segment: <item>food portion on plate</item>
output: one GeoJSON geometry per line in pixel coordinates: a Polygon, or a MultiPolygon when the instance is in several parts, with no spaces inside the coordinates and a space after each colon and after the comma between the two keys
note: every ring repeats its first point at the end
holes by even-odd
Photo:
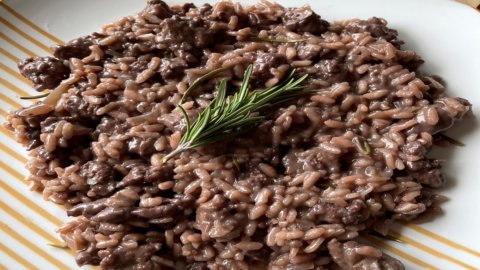
{"type": "Polygon", "coordinates": [[[288,8],[265,1],[248,7],[228,1],[198,6],[191,4],[169,6],[160,0],[150,0],[141,12],[106,25],[100,31],[54,47],[52,56],[25,59],[19,63],[20,72],[40,91],[47,90],[48,95],[31,106],[17,110],[8,116],[8,126],[30,153],[28,167],[33,190],[42,192],[45,199],[66,207],[68,216],[77,217],[58,230],[70,248],[77,252],[76,260],[79,265],[99,265],[105,269],[404,269],[402,263],[360,240],[361,235],[373,232],[385,235],[393,220],[410,221],[438,211],[443,197],[432,191],[446,183],[440,171],[443,161],[426,157],[434,140],[472,109],[468,101],[447,95],[440,79],[417,71],[423,60],[414,52],[404,48],[396,30],[386,27],[386,21],[380,18],[356,19],[328,23],[308,7],[288,8]]]}

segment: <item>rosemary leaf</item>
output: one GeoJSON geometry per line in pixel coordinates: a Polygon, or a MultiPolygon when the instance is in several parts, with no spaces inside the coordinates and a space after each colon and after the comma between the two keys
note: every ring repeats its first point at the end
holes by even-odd
{"type": "MultiPolygon", "coordinates": [[[[186,150],[228,139],[235,137],[247,131],[261,123],[265,118],[261,113],[262,110],[272,105],[290,100],[302,94],[306,94],[311,90],[301,86],[302,82],[308,77],[306,75],[296,79],[294,70],[286,79],[278,84],[260,91],[249,92],[249,86],[250,78],[253,70],[252,65],[249,65],[245,72],[240,89],[232,96],[226,96],[227,90],[227,81],[223,78],[219,84],[217,94],[214,100],[200,113],[195,121],[191,123],[186,112],[180,103],[178,106],[185,119],[186,125],[186,130],[181,139],[177,148],[163,158],[164,163],[174,156],[186,150]]],[[[186,95],[190,92],[187,90],[186,95]]]]}
{"type": "Polygon", "coordinates": [[[196,79],[188,88],[184,94],[180,102],[180,104],[183,104],[186,100],[187,98],[200,84],[226,70],[228,69],[223,67],[211,71],[208,73],[196,79]]]}
{"type": "Polygon", "coordinates": [[[465,145],[464,143],[459,141],[455,139],[450,137],[443,133],[439,133],[440,138],[445,141],[456,146],[464,147],[465,145]]]}
{"type": "Polygon", "coordinates": [[[234,157],[232,159],[232,163],[235,167],[238,172],[239,172],[241,171],[240,166],[237,159],[234,157]]]}
{"type": "Polygon", "coordinates": [[[332,189],[336,189],[337,185],[334,183],[320,183],[322,184],[318,184],[317,186],[323,189],[332,188],[332,189]]]}
{"type": "Polygon", "coordinates": [[[370,144],[366,141],[363,142],[363,146],[364,152],[368,155],[372,154],[371,153],[371,148],[370,144]]]}
{"type": "Polygon", "coordinates": [[[305,41],[305,39],[291,40],[284,38],[272,38],[268,37],[268,38],[259,37],[255,37],[251,40],[255,41],[260,42],[281,43],[290,43],[301,42],[305,41]]]}
{"type": "Polygon", "coordinates": [[[372,151],[371,147],[367,140],[364,138],[360,136],[359,136],[352,138],[352,142],[356,145],[358,150],[363,153],[367,155],[371,155],[372,151]]]}
{"type": "Polygon", "coordinates": [[[386,240],[393,241],[400,243],[404,243],[403,242],[395,237],[388,234],[386,235],[384,235],[376,231],[371,231],[369,234],[378,238],[386,240]]]}
{"type": "Polygon", "coordinates": [[[48,245],[55,248],[63,249],[67,249],[69,247],[66,244],[62,243],[63,244],[53,243],[47,243],[47,245],[48,245]]]}
{"type": "Polygon", "coordinates": [[[47,97],[50,93],[44,93],[44,94],[32,96],[28,96],[20,97],[20,99],[24,100],[28,100],[39,99],[47,97]]]}

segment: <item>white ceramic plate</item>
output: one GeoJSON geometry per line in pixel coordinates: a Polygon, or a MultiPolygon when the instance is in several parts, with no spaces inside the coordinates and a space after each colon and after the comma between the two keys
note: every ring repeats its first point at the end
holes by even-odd
{"type": "MultiPolygon", "coordinates": [[[[326,20],[336,20],[356,17],[363,18],[378,16],[387,19],[392,27],[399,30],[401,39],[406,40],[406,47],[416,50],[426,61],[424,71],[440,75],[447,81],[449,94],[467,98],[473,105],[474,114],[480,115],[480,13],[469,7],[453,1],[443,0],[406,1],[364,0],[347,1],[329,0],[291,1],[278,1],[285,6],[296,6],[307,3],[326,20]]],[[[403,261],[408,269],[478,269],[480,265],[480,182],[478,177],[480,168],[480,131],[477,119],[472,117],[457,126],[450,135],[465,143],[467,147],[451,147],[437,151],[433,155],[446,158],[448,162],[444,170],[450,182],[441,192],[451,199],[442,206],[446,213],[430,223],[420,225],[394,226],[394,230],[400,233],[403,243],[389,241],[375,242],[385,250],[403,261]]],[[[34,93],[16,72],[15,60],[32,55],[48,55],[48,46],[57,42],[64,41],[93,32],[102,25],[125,15],[133,14],[143,8],[145,1],[137,0],[86,0],[82,1],[68,0],[8,0],[0,5],[0,114],[24,103],[17,96],[34,93]]],[[[2,127],[0,137],[0,269],[77,269],[74,259],[68,251],[49,246],[48,243],[58,242],[54,229],[66,219],[63,209],[43,201],[40,195],[27,192],[27,184],[22,180],[26,173],[24,167],[26,155],[2,127]]],[[[204,1],[192,1],[200,5],[204,1]]]]}

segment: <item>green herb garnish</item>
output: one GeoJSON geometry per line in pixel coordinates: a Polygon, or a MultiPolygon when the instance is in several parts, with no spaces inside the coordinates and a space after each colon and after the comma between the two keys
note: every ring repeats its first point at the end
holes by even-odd
{"type": "Polygon", "coordinates": [[[34,96],[30,96],[20,97],[20,99],[24,100],[28,100],[39,99],[47,97],[50,93],[47,93],[43,94],[34,96]]]}
{"type": "Polygon", "coordinates": [[[366,139],[362,137],[356,137],[352,139],[352,141],[363,154],[370,155],[372,152],[372,150],[370,145],[366,139]]]}
{"type": "Polygon", "coordinates": [[[386,240],[393,241],[400,243],[404,243],[402,241],[397,238],[393,236],[388,234],[386,235],[384,235],[376,231],[372,231],[368,234],[374,236],[378,238],[386,240]]]}
{"type": "Polygon", "coordinates": [[[237,159],[234,157],[232,159],[232,164],[234,165],[238,172],[239,172],[241,171],[240,166],[237,159]]]}
{"type": "Polygon", "coordinates": [[[451,144],[462,147],[466,145],[465,144],[455,139],[450,137],[445,134],[441,133],[439,133],[440,138],[451,144]]]}
{"type": "Polygon", "coordinates": [[[363,144],[363,149],[365,153],[365,154],[370,155],[371,153],[371,148],[370,144],[366,141],[364,141],[363,144]]]}
{"type": "Polygon", "coordinates": [[[55,248],[63,249],[67,249],[69,247],[65,244],[49,243],[46,244],[48,245],[55,248]]]}
{"type": "Polygon", "coordinates": [[[184,94],[180,102],[180,104],[183,104],[188,96],[202,83],[207,80],[228,69],[223,67],[214,70],[196,79],[188,88],[184,94]]]}
{"type": "Polygon", "coordinates": [[[325,189],[330,188],[334,189],[338,186],[334,183],[321,183],[317,185],[320,188],[325,189]]]}
{"type": "Polygon", "coordinates": [[[164,163],[172,157],[186,150],[213,143],[234,137],[252,128],[263,121],[266,118],[260,114],[261,110],[275,104],[293,99],[293,98],[311,91],[305,87],[300,85],[307,77],[307,74],[295,80],[295,70],[283,81],[276,85],[260,91],[249,92],[249,83],[252,71],[252,64],[246,70],[239,91],[232,96],[226,96],[227,88],[227,79],[222,79],[219,84],[217,95],[213,101],[200,113],[195,121],[191,123],[186,112],[182,106],[178,105],[179,110],[183,113],[186,124],[186,130],[181,139],[177,148],[163,158],[164,163]]]}
{"type": "Polygon", "coordinates": [[[266,37],[268,38],[259,37],[255,37],[254,36],[253,41],[263,42],[280,43],[292,43],[305,41],[305,39],[291,40],[284,38],[274,38],[266,37]]]}

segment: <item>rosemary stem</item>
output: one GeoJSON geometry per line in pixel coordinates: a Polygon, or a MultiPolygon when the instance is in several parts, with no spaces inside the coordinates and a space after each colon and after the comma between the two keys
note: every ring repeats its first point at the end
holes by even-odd
{"type": "Polygon", "coordinates": [[[188,142],[184,142],[182,143],[181,143],[171,152],[162,158],[162,163],[165,163],[173,157],[188,149],[189,149],[190,143],[188,142]]]}

